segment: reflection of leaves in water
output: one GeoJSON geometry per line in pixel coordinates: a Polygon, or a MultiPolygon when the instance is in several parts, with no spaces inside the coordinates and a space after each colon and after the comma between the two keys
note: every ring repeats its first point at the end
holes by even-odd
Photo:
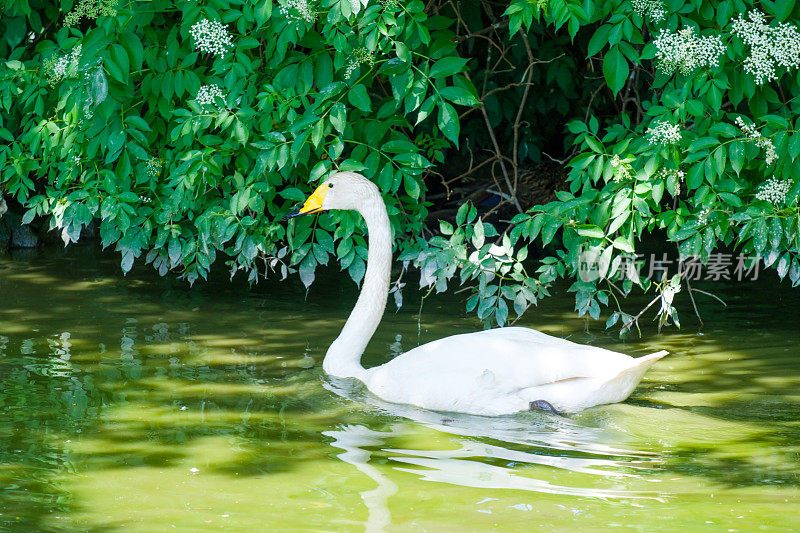
{"type": "MultiPolygon", "coordinates": [[[[29,530],[37,530],[43,527],[41,520],[48,512],[66,511],[69,505],[69,495],[63,492],[59,485],[60,476],[75,469],[66,450],[65,436],[79,433],[99,411],[100,401],[90,376],[73,375],[71,363],[62,359],[68,349],[63,338],[51,343],[51,354],[38,356],[35,352],[31,338],[21,342],[19,357],[5,357],[0,364],[0,464],[0,509],[14,511],[0,515],[0,527],[24,523],[29,530]]],[[[13,352],[14,346],[7,342],[3,347],[6,352],[13,352]]]]}

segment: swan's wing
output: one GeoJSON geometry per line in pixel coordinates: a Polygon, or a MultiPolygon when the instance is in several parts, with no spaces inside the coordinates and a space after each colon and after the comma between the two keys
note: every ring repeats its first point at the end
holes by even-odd
{"type": "Polygon", "coordinates": [[[451,373],[469,372],[478,375],[489,369],[499,379],[511,383],[519,384],[522,388],[579,377],[595,377],[611,373],[630,364],[633,359],[627,355],[600,348],[576,343],[527,328],[516,327],[490,330],[448,337],[427,343],[401,355],[391,363],[432,372],[451,373]]]}

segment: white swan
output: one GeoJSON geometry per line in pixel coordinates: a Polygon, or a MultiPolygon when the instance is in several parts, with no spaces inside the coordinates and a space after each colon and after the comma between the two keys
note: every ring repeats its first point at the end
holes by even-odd
{"type": "Polygon", "coordinates": [[[623,401],[629,396],[650,366],[669,352],[661,351],[635,359],[627,355],[595,347],[577,344],[527,328],[511,327],[451,336],[419,346],[382,365],[367,369],[361,365],[360,359],[384,312],[390,280],[392,253],[391,230],[386,208],[378,188],[363,176],[353,172],[338,172],[323,182],[301,206],[288,214],[287,218],[333,209],[354,210],[361,214],[367,225],[369,246],[367,266],[361,291],[355,306],[341,332],[329,348],[323,362],[323,370],[333,376],[360,379],[372,393],[389,402],[415,405],[426,409],[485,415],[509,414],[533,408],[573,412],[597,405],[623,401]]]}

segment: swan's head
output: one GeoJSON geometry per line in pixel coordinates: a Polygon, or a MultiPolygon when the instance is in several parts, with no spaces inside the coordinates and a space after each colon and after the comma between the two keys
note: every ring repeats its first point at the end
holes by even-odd
{"type": "Polygon", "coordinates": [[[302,205],[289,213],[283,218],[292,218],[297,216],[335,209],[342,210],[358,210],[364,205],[366,200],[376,196],[380,199],[380,193],[376,185],[360,174],[353,172],[338,172],[327,179],[308,197],[302,205]]]}

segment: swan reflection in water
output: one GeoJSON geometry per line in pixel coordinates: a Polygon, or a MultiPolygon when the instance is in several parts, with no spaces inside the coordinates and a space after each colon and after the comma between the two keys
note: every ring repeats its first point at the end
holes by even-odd
{"type": "Polygon", "coordinates": [[[381,414],[408,419],[392,423],[387,431],[376,431],[361,425],[347,425],[322,433],[333,439],[331,446],[345,451],[337,457],[350,464],[377,483],[377,488],[362,492],[361,497],[368,509],[367,531],[381,531],[392,522],[387,500],[400,490],[385,468],[380,469],[370,463],[372,452],[380,450],[394,470],[417,475],[423,480],[484,489],[507,489],[538,493],[558,494],[607,499],[648,499],[664,501],[665,493],[658,491],[636,491],[597,487],[598,484],[614,485],[624,478],[639,477],[641,471],[656,468],[661,459],[657,454],[627,450],[605,444],[619,437],[606,429],[583,425],[577,420],[535,412],[512,416],[490,417],[428,411],[411,406],[387,403],[372,395],[354,380],[325,377],[325,387],[340,396],[381,414]],[[455,448],[441,449],[413,449],[388,447],[386,442],[419,432],[417,424],[452,437],[446,441],[455,448]],[[535,472],[520,469],[531,465],[558,469],[574,475],[564,476],[575,481],[573,485],[558,484],[534,477],[535,472]]]}
{"type": "Polygon", "coordinates": [[[352,465],[377,483],[377,488],[361,492],[361,497],[368,510],[368,517],[364,528],[367,533],[384,531],[391,523],[391,516],[388,506],[388,498],[398,492],[398,486],[377,468],[369,463],[371,452],[365,448],[379,447],[384,443],[384,439],[393,434],[375,431],[359,425],[342,426],[339,430],[324,431],[323,435],[334,438],[330,445],[345,451],[338,455],[339,459],[352,465]]]}

